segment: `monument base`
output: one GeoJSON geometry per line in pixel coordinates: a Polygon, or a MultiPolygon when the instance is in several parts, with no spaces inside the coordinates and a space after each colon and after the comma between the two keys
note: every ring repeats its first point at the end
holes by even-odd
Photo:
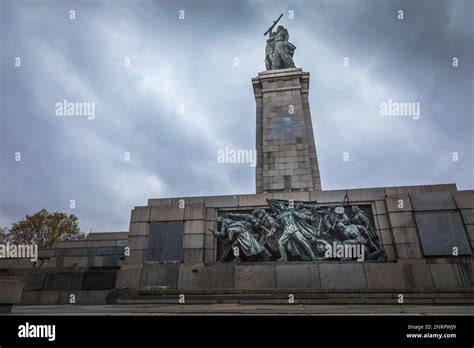
{"type": "MultiPolygon", "coordinates": [[[[369,291],[376,289],[434,289],[472,287],[472,258],[473,235],[474,191],[458,192],[454,184],[440,185],[281,193],[269,193],[245,195],[159,199],[150,199],[146,207],[136,207],[132,212],[130,228],[128,239],[132,254],[136,254],[139,258],[126,258],[118,275],[116,288],[158,286],[181,290],[194,289],[286,289],[296,287],[310,289],[343,289],[369,291]],[[216,220],[220,212],[250,211],[256,208],[268,208],[267,199],[280,199],[306,202],[315,201],[319,204],[341,204],[346,198],[346,203],[360,206],[369,205],[372,210],[376,231],[387,257],[387,263],[330,262],[250,263],[217,263],[217,241],[211,230],[216,230],[216,220]],[[182,240],[182,250],[176,250],[176,255],[182,254],[182,259],[175,262],[163,260],[168,256],[146,244],[151,240],[159,245],[161,240],[151,227],[156,224],[162,226],[162,231],[166,231],[167,224],[183,224],[180,233],[174,235],[182,240]]],[[[177,249],[180,243],[173,243],[177,249]]]]}
{"type": "Polygon", "coordinates": [[[303,297],[313,293],[309,303],[334,303],[331,293],[348,294],[355,301],[375,301],[370,294],[379,294],[381,299],[393,301],[395,295],[402,293],[429,303],[443,303],[443,297],[450,303],[473,303],[472,249],[474,244],[474,191],[457,191],[456,185],[437,185],[341,190],[179,198],[149,199],[147,206],[133,208],[129,232],[91,233],[85,241],[56,242],[53,248],[40,250],[37,264],[25,259],[0,259],[0,270],[4,275],[21,277],[25,283],[21,304],[68,304],[70,292],[76,293],[76,304],[124,303],[132,299],[153,301],[160,304],[162,299],[178,301],[177,294],[195,294],[198,301],[221,301],[226,292],[234,301],[241,295],[249,300],[249,294],[259,295],[254,299],[265,302],[273,292],[279,302],[290,293],[298,292],[303,297]],[[292,200],[296,202],[316,202],[321,205],[338,205],[342,202],[370,208],[376,232],[387,257],[386,262],[329,261],[311,262],[218,262],[218,242],[211,230],[216,230],[216,218],[224,212],[249,212],[256,208],[268,209],[268,199],[292,200]],[[165,292],[168,297],[156,297],[159,292],[165,292]]]}

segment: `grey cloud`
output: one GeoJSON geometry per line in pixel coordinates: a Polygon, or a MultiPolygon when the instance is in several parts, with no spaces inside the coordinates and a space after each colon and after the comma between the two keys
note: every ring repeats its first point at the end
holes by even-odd
{"type": "Polygon", "coordinates": [[[456,182],[461,189],[474,188],[472,79],[473,33],[469,17],[474,5],[468,1],[251,1],[79,1],[73,5],[58,1],[2,1],[1,168],[0,224],[5,225],[41,208],[73,212],[79,216],[83,230],[127,230],[131,207],[145,204],[148,198],[156,197],[254,193],[254,169],[246,165],[223,165],[216,162],[216,151],[226,146],[253,150],[255,143],[255,103],[250,79],[263,69],[264,30],[280,12],[295,11],[295,20],[283,19],[296,46],[296,64],[311,73],[310,99],[323,187],[327,189],[456,182]],[[379,114],[379,103],[388,99],[422,102],[421,120],[383,119],[379,114]],[[54,104],[64,99],[96,101],[97,115],[95,120],[57,118],[54,114],[54,104]],[[452,56],[459,56],[461,66],[455,69],[449,66],[452,56]],[[402,23],[395,17],[398,8],[404,9],[406,18],[402,23]],[[71,6],[76,10],[77,20],[71,21],[66,17],[71,6]],[[24,159],[19,163],[13,161],[13,154],[20,150],[24,159]],[[451,162],[450,157],[453,151],[460,152],[460,162],[451,162]],[[13,58],[22,57],[22,68],[13,68],[13,58]],[[342,68],[342,57],[350,57],[350,68],[342,68]],[[124,57],[131,57],[131,68],[123,68],[124,57]],[[350,152],[350,162],[342,162],[342,152],[350,152]],[[77,200],[77,209],[69,210],[69,199],[77,200]],[[184,22],[177,18],[181,8],[187,13],[184,22]],[[131,162],[122,161],[123,152],[130,152],[131,162]],[[185,105],[185,114],[178,113],[179,104],[185,105]],[[233,58],[239,58],[240,66],[233,66],[233,58]]]}

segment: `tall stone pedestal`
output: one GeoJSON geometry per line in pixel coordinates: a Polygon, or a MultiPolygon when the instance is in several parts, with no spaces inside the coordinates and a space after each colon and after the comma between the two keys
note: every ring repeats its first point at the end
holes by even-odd
{"type": "Polygon", "coordinates": [[[257,156],[256,179],[256,193],[286,191],[284,192],[321,190],[321,184],[308,99],[309,79],[309,73],[294,68],[260,72],[256,78],[252,79],[257,106],[256,113],[256,124],[257,128],[256,141],[257,156]]]}

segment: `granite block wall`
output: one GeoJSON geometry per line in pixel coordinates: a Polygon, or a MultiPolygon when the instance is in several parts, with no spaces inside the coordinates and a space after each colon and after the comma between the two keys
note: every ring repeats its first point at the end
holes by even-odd
{"type": "Polygon", "coordinates": [[[321,184],[312,124],[308,98],[309,86],[309,73],[304,72],[300,69],[282,69],[284,70],[261,72],[256,78],[252,79],[256,102],[256,143],[257,155],[256,178],[256,193],[264,192],[320,190],[321,184]]]}
{"type": "Polygon", "coordinates": [[[0,259],[0,274],[17,277],[23,281],[24,285],[23,292],[27,299],[30,292],[41,292],[62,291],[71,292],[109,290],[115,288],[117,275],[124,258],[124,249],[127,245],[128,239],[128,232],[104,232],[89,234],[85,240],[79,241],[62,241],[54,243],[51,249],[39,249],[39,255],[36,263],[28,259],[0,259]]]}
{"type": "MultiPolygon", "coordinates": [[[[216,287],[215,282],[209,280],[210,275],[220,271],[215,270],[229,265],[216,264],[216,241],[209,229],[216,229],[215,220],[219,211],[250,210],[257,207],[267,207],[266,199],[281,199],[299,201],[315,201],[325,205],[341,204],[344,200],[351,205],[371,205],[376,229],[389,261],[385,264],[370,263],[347,265],[322,262],[318,264],[240,264],[234,267],[222,269],[226,279],[220,286],[240,289],[253,288],[291,287],[297,284],[326,288],[335,287],[375,288],[384,286],[394,288],[468,287],[473,285],[472,268],[472,237],[474,200],[472,191],[458,192],[454,184],[441,185],[414,186],[323,191],[285,192],[271,192],[247,195],[204,197],[204,206],[199,208],[199,217],[203,217],[202,221],[183,219],[186,226],[183,241],[183,248],[202,249],[202,254],[198,253],[190,260],[183,259],[181,264],[172,270],[178,274],[178,282],[168,282],[170,287],[191,288],[207,284],[211,288],[216,287]]],[[[170,208],[171,200],[152,199],[149,203],[153,209],[170,208]]],[[[168,275],[158,276],[168,280],[168,275]]],[[[141,285],[150,284],[142,281],[141,285]]]]}
{"type": "Polygon", "coordinates": [[[0,274],[19,276],[25,281],[24,292],[61,291],[100,291],[115,288],[159,287],[173,289],[234,289],[293,288],[297,287],[326,289],[429,288],[473,287],[472,262],[474,239],[474,191],[457,191],[455,185],[414,186],[324,191],[282,192],[223,196],[150,199],[147,206],[137,207],[132,211],[129,231],[116,233],[96,233],[89,235],[85,241],[57,242],[52,249],[40,250],[40,260],[35,264],[25,259],[0,259],[0,274]],[[266,198],[300,201],[315,201],[323,205],[340,205],[344,200],[351,205],[371,206],[377,232],[388,257],[388,263],[295,262],[284,264],[270,263],[217,264],[216,241],[211,231],[216,229],[215,221],[220,211],[251,210],[258,207],[267,207],[266,198]],[[126,245],[129,253],[124,253],[126,245]]]}

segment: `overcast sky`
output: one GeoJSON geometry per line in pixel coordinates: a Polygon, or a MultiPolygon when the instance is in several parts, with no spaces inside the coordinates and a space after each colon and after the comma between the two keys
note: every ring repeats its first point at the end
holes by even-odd
{"type": "Polygon", "coordinates": [[[285,13],[281,23],[289,30],[291,42],[296,45],[295,64],[311,74],[310,102],[323,190],[406,185],[456,183],[459,189],[474,189],[473,116],[473,1],[355,1],[217,1],[47,1],[1,0],[1,42],[0,225],[5,226],[42,208],[76,214],[84,231],[127,230],[132,207],[147,204],[147,198],[255,193],[255,169],[247,164],[219,164],[216,152],[222,148],[255,149],[255,103],[251,81],[264,67],[265,30],[280,13],[285,13]],[[418,120],[408,117],[385,117],[380,114],[380,104],[389,100],[420,103],[421,114],[418,120]],[[58,117],[54,106],[65,99],[71,102],[95,102],[95,117],[58,117]],[[404,20],[397,19],[397,10],[404,10],[404,20]],[[452,67],[452,57],[458,57],[459,67],[452,67]],[[342,66],[344,57],[349,58],[349,67],[342,66]],[[15,67],[16,57],[21,58],[21,66],[15,67]],[[344,152],[349,153],[349,161],[343,161],[344,152]],[[70,200],[75,200],[76,208],[70,209],[70,200]],[[70,19],[70,10],[75,10],[75,19],[70,19]],[[288,19],[289,11],[294,11],[294,19],[288,19]],[[453,152],[458,153],[458,161],[453,161],[453,152]],[[130,162],[124,160],[127,151],[130,155],[130,162]],[[14,161],[19,151],[22,161],[14,161]],[[184,9],[184,20],[178,17],[184,9]]]}

